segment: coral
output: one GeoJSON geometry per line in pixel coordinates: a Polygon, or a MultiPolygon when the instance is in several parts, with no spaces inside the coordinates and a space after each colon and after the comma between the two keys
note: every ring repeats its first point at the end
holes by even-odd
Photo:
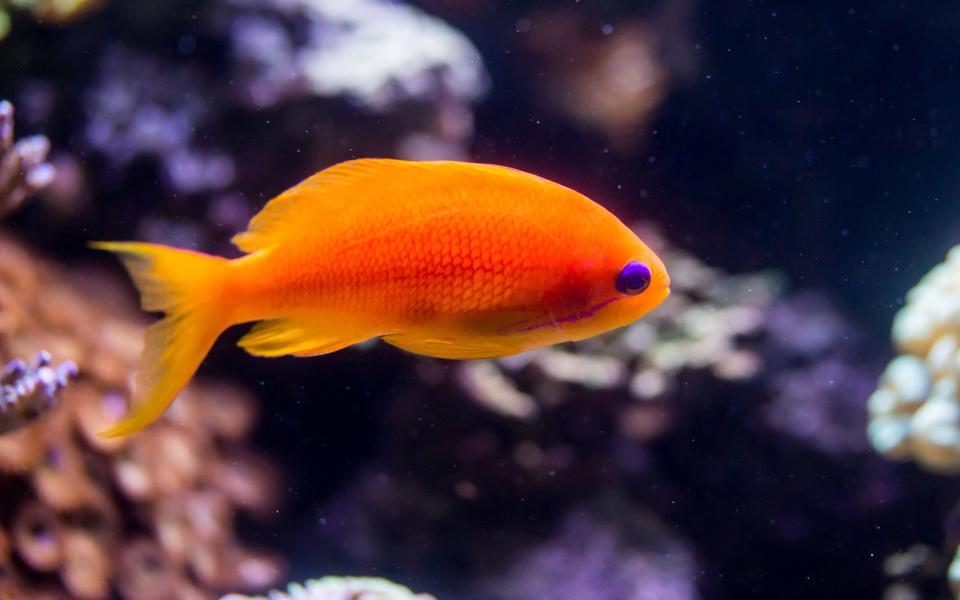
{"type": "Polygon", "coordinates": [[[766,422],[774,429],[802,441],[824,452],[840,455],[861,452],[867,449],[867,442],[863,432],[865,421],[863,413],[864,401],[871,392],[874,382],[873,376],[864,369],[856,367],[846,360],[834,357],[816,362],[810,366],[790,369],[773,378],[771,399],[763,411],[766,422]]]}
{"type": "MultiPolygon", "coordinates": [[[[443,22],[409,5],[381,0],[220,0],[198,9],[174,55],[128,39],[99,47],[89,60],[94,77],[77,91],[48,86],[44,93],[22,94],[47,99],[37,105],[66,104],[82,109],[65,152],[83,156],[82,167],[72,169],[90,184],[83,194],[115,207],[135,228],[124,235],[152,241],[218,252],[269,196],[327,165],[361,155],[393,155],[414,159],[466,159],[473,131],[473,105],[486,88],[487,76],[481,57],[467,38],[443,22]],[[144,192],[132,196],[117,188],[141,185],[144,172],[149,181],[144,192]],[[386,127],[370,127],[372,120],[387,123],[386,127]]],[[[142,12],[121,3],[115,10],[119,29],[141,26],[142,12]]],[[[72,215],[71,226],[102,227],[103,219],[89,203],[83,215],[72,215]]],[[[158,10],[157,18],[177,20],[178,10],[158,10]]],[[[187,24],[149,25],[177,32],[187,24]]],[[[23,85],[22,89],[37,91],[42,85],[23,85]]]]}
{"type": "MultiPolygon", "coordinates": [[[[960,245],[948,252],[946,260],[932,269],[906,295],[905,304],[894,317],[892,338],[899,355],[890,361],[868,403],[869,416],[868,437],[875,450],[892,460],[914,460],[925,469],[942,474],[960,474],[960,245]]],[[[916,545],[909,550],[890,557],[886,564],[888,574],[902,579],[906,574],[923,584],[920,574],[928,578],[934,573],[941,578],[946,563],[935,550],[923,545],[916,545]]],[[[947,569],[947,578],[956,596],[960,590],[960,551],[947,569]]],[[[888,596],[919,597],[915,584],[902,581],[891,586],[888,596]]]]}
{"type": "MultiPolygon", "coordinates": [[[[19,131],[46,131],[61,154],[52,157],[64,197],[83,186],[88,203],[53,221],[51,204],[17,214],[16,231],[75,266],[85,239],[146,239],[219,252],[267,198],[321,167],[355,156],[462,157],[527,166],[589,190],[619,215],[658,215],[670,232],[719,265],[782,264],[807,282],[840,281],[849,303],[862,302],[866,288],[847,260],[828,260],[885,228],[860,226],[863,209],[842,189],[850,177],[883,172],[882,152],[859,158],[853,171],[829,131],[866,115],[921,152],[938,149],[947,139],[944,111],[916,120],[871,115],[869,98],[842,106],[833,99],[875,91],[868,59],[835,51],[836,36],[808,19],[809,11],[708,10],[689,0],[607,3],[452,1],[175,0],[171,2],[113,2],[101,18],[70,28],[19,27],[3,45],[4,82],[17,102],[19,131]],[[423,12],[444,15],[481,45],[498,88],[478,114],[480,136],[473,137],[474,102],[487,77],[467,38],[423,12]],[[853,59],[853,79],[826,76],[815,90],[802,75],[835,55],[853,59]],[[705,65],[693,91],[681,92],[684,50],[705,65]],[[391,53],[377,56],[373,36],[389,36],[391,53]],[[573,27],[551,23],[564,9],[572,13],[573,27]]],[[[556,598],[548,583],[569,578],[582,596],[628,594],[633,577],[666,595],[702,593],[706,597],[873,596],[881,560],[905,539],[932,540],[941,524],[934,487],[955,485],[865,454],[864,367],[849,337],[849,320],[819,294],[785,294],[773,273],[735,276],[665,246],[676,287],[669,303],[631,328],[606,337],[507,360],[458,365],[378,348],[308,362],[248,360],[223,341],[205,368],[236,373],[269,394],[274,410],[258,437],[283,449],[293,503],[260,539],[283,542],[299,573],[375,573],[448,598],[497,598],[497,589],[556,598]],[[669,527],[667,533],[630,535],[622,521],[578,509],[609,487],[628,493],[633,516],[649,505],[669,527]]],[[[219,541],[238,515],[269,513],[277,487],[260,455],[241,446],[256,416],[249,397],[234,388],[193,387],[155,431],[115,447],[90,435],[122,413],[142,326],[122,315],[124,294],[87,270],[53,276],[4,269],[0,278],[0,362],[48,349],[55,359],[80,362],[81,376],[60,393],[61,404],[28,426],[0,437],[1,476],[0,545],[0,598],[29,586],[29,598],[63,597],[64,582],[91,595],[102,592],[106,567],[113,597],[193,598],[240,556],[235,545],[219,541]],[[84,506],[97,503],[115,542],[76,531],[84,506]],[[69,426],[73,443],[50,445],[69,426]],[[80,303],[78,288],[105,300],[80,303]],[[76,483],[78,465],[94,474],[76,483]],[[96,548],[111,549],[107,565],[96,548]]],[[[919,25],[923,10],[881,16],[862,3],[843,22],[871,24],[880,57],[896,41],[902,64],[926,48],[920,37],[905,46],[892,20],[919,25]]],[[[248,560],[242,570],[246,577],[273,577],[270,561],[248,560]]],[[[895,243],[868,252],[882,269],[895,243]]],[[[8,265],[19,248],[4,244],[0,263],[8,265]]]]}
{"type": "Polygon", "coordinates": [[[541,66],[539,93],[543,102],[573,119],[601,132],[615,150],[628,151],[645,138],[644,130],[653,119],[676,80],[688,77],[693,68],[693,43],[688,29],[693,11],[691,2],[684,0],[662,2],[658,12],[643,18],[632,18],[606,23],[598,29],[592,19],[583,19],[582,10],[567,7],[539,12],[522,21],[518,28],[525,43],[522,50],[532,53],[541,66]]]}
{"type": "Polygon", "coordinates": [[[577,68],[571,69],[551,60],[546,63],[552,67],[542,95],[559,110],[573,118],[601,131],[615,147],[629,147],[638,136],[638,130],[649,122],[669,90],[669,74],[658,58],[654,30],[641,22],[608,27],[609,34],[590,39],[567,30],[574,23],[564,23],[563,19],[541,19],[552,25],[533,39],[533,47],[544,53],[554,53],[561,47],[577,58],[577,68]]]}
{"type": "Polygon", "coordinates": [[[947,575],[950,585],[956,597],[960,597],[960,549],[959,547],[951,563],[948,568],[947,575]]]}
{"type": "Polygon", "coordinates": [[[207,598],[220,589],[262,590],[276,583],[284,570],[278,558],[241,545],[233,530],[238,512],[266,515],[276,503],[278,484],[273,466],[243,445],[256,420],[255,400],[240,388],[224,384],[196,384],[187,389],[160,423],[136,437],[106,440],[96,434],[123,416],[142,340],[143,326],[123,313],[134,310],[113,298],[109,302],[96,300],[78,286],[94,284],[89,289],[112,289],[109,282],[88,274],[71,283],[65,273],[35,258],[15,243],[0,237],[0,358],[28,354],[41,347],[50,349],[28,368],[16,361],[3,380],[18,379],[13,388],[23,402],[36,400],[46,410],[36,419],[0,437],[0,494],[4,496],[0,527],[0,557],[16,556],[0,573],[0,584],[29,597],[38,597],[41,588],[76,598],[107,598],[114,587],[123,599],[207,598]],[[77,379],[57,394],[58,404],[47,406],[48,390],[59,386],[58,378],[73,371],[68,367],[51,368],[51,356],[77,363],[77,379]]]}
{"type": "Polygon", "coordinates": [[[913,598],[924,598],[943,597],[938,591],[942,586],[943,573],[948,559],[933,547],[918,543],[887,557],[883,562],[883,573],[894,581],[886,590],[883,597],[889,600],[907,600],[913,598]]]}
{"type": "Polygon", "coordinates": [[[381,112],[390,110],[402,100],[432,101],[437,97],[466,104],[473,100],[485,89],[486,79],[479,53],[464,36],[441,21],[409,6],[377,0],[231,0],[235,5],[249,9],[267,9],[273,16],[252,14],[236,19],[231,29],[231,39],[238,69],[249,92],[247,100],[259,107],[272,105],[284,98],[312,95],[335,97],[344,96],[368,108],[381,112]],[[282,21],[297,20],[308,25],[305,44],[296,46],[282,21]]]}
{"type": "MultiPolygon", "coordinates": [[[[368,470],[354,485],[349,485],[335,502],[322,507],[321,527],[310,532],[309,554],[314,560],[397,573],[414,572],[433,581],[451,597],[470,599],[524,600],[528,598],[595,598],[599,600],[660,598],[674,600],[699,598],[696,586],[697,563],[692,546],[638,501],[606,489],[590,496],[594,500],[565,507],[561,512],[531,506],[527,515],[514,495],[508,500],[509,514],[481,509],[490,499],[464,493],[461,499],[445,498],[419,485],[408,476],[368,470]],[[535,513],[538,518],[530,529],[523,523],[535,513]]],[[[535,501],[527,495],[520,504],[535,501]]]]}
{"type": "Polygon", "coordinates": [[[41,135],[34,136],[14,142],[14,106],[9,102],[0,100],[0,218],[17,208],[25,199],[48,186],[53,182],[55,175],[55,168],[45,161],[50,148],[49,140],[41,135]]]}
{"type": "Polygon", "coordinates": [[[700,597],[695,584],[697,566],[691,545],[670,535],[665,527],[654,516],[634,508],[622,507],[616,519],[604,518],[588,508],[571,511],[552,535],[523,553],[504,573],[481,585],[479,597],[494,598],[501,600],[523,600],[537,598],[589,598],[593,600],[694,600],[700,597]]]}
{"type": "Polygon", "coordinates": [[[233,73],[242,104],[258,108],[273,107],[302,98],[342,98],[372,113],[389,114],[395,123],[409,122],[395,143],[395,152],[406,159],[466,159],[465,147],[473,130],[472,104],[487,88],[487,77],[480,54],[466,38],[447,24],[413,7],[382,0],[230,0],[235,9],[228,23],[233,73]]]}
{"type": "Polygon", "coordinates": [[[814,292],[803,292],[774,302],[764,319],[765,343],[754,350],[764,357],[766,371],[769,376],[770,400],[763,408],[763,421],[774,430],[790,436],[822,451],[839,456],[862,453],[869,449],[864,430],[865,425],[864,406],[875,380],[874,369],[865,367],[862,360],[856,358],[863,345],[863,334],[851,325],[834,304],[822,295],[814,292]]]}
{"type": "Polygon", "coordinates": [[[380,578],[356,577],[325,577],[321,579],[309,580],[304,585],[290,584],[285,592],[272,591],[266,596],[249,597],[238,594],[230,594],[222,597],[221,600],[436,600],[433,596],[426,594],[416,594],[407,588],[380,578]]]}
{"type": "Polygon", "coordinates": [[[100,59],[98,79],[87,92],[84,104],[87,120],[84,137],[89,146],[110,158],[114,168],[122,168],[138,157],[151,157],[160,161],[172,189],[186,193],[223,189],[233,182],[235,171],[233,160],[222,150],[200,146],[195,133],[214,110],[204,87],[202,72],[190,66],[181,66],[134,51],[130,48],[117,46],[107,50],[100,59]]]}
{"type": "Polygon", "coordinates": [[[943,473],[960,473],[960,348],[960,245],[950,251],[945,262],[932,269],[906,296],[906,303],[896,316],[893,326],[893,340],[900,354],[889,363],[869,401],[870,421],[867,433],[874,448],[887,457],[896,460],[913,459],[926,468],[943,473]]]}
{"type": "MultiPolygon", "coordinates": [[[[469,105],[484,91],[486,79],[480,56],[466,38],[443,23],[411,7],[378,0],[349,1],[337,0],[231,0],[222,7],[222,16],[206,21],[209,35],[230,40],[230,87],[238,90],[237,99],[249,108],[262,109],[309,97],[341,97],[378,113],[399,110],[405,101],[439,106],[435,126],[440,138],[455,136],[461,142],[470,131],[469,105]]],[[[128,47],[112,47],[101,56],[98,79],[84,102],[88,123],[84,137],[91,147],[107,155],[117,168],[142,155],[159,159],[173,189],[188,193],[224,189],[235,178],[235,160],[224,150],[199,145],[197,132],[219,121],[223,108],[209,103],[217,80],[196,65],[186,66],[137,52],[128,47]]]]}
{"type": "Polygon", "coordinates": [[[30,365],[18,359],[10,361],[0,378],[0,434],[6,433],[24,426],[55,407],[57,400],[57,392],[66,386],[69,378],[76,375],[76,365],[71,361],[67,361],[56,367],[51,367],[51,358],[49,352],[41,351],[30,365]]]}

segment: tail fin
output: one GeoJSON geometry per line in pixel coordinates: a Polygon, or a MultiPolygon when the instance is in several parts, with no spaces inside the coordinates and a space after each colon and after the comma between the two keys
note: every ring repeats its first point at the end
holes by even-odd
{"type": "Polygon", "coordinates": [[[229,261],[223,258],[146,243],[94,242],[90,246],[118,254],[140,292],[142,308],[147,311],[164,312],[167,316],[148,328],[135,385],[134,395],[130,410],[124,420],[99,434],[103,437],[118,437],[138,432],[159,417],[189,381],[221,332],[230,324],[223,308],[223,293],[229,261]]]}

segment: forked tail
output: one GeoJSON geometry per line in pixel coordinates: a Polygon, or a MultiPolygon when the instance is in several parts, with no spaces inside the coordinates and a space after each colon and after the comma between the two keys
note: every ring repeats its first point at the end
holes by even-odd
{"type": "Polygon", "coordinates": [[[142,308],[147,311],[165,313],[165,317],[148,328],[135,385],[133,400],[125,419],[99,434],[103,437],[119,437],[137,432],[158,418],[187,384],[221,332],[230,324],[224,304],[224,286],[228,273],[228,259],[148,243],[122,242],[95,242],[90,246],[118,254],[140,292],[142,308]]]}

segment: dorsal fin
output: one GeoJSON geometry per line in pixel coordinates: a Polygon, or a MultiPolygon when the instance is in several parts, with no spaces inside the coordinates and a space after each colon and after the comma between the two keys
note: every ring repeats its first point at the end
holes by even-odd
{"type": "Polygon", "coordinates": [[[250,253],[276,245],[291,236],[302,234],[315,234],[315,228],[304,228],[304,223],[328,224],[334,221],[346,222],[370,207],[370,203],[394,203],[407,198],[414,189],[423,189],[445,184],[464,185],[466,181],[482,176],[505,177],[515,181],[519,178],[530,183],[552,183],[530,174],[507,167],[492,165],[446,161],[419,162],[390,159],[358,159],[337,164],[315,174],[269,201],[260,212],[251,219],[247,231],[234,236],[232,241],[240,250],[250,253]],[[430,177],[417,176],[429,173],[430,177]]]}

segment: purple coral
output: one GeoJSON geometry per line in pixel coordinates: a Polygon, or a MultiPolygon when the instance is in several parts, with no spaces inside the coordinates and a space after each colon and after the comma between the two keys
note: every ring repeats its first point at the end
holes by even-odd
{"type": "Polygon", "coordinates": [[[827,453],[839,455],[866,451],[868,447],[865,432],[866,418],[864,407],[873,383],[871,374],[840,359],[829,359],[806,368],[791,370],[774,378],[772,400],[764,408],[765,421],[772,428],[827,453]]]}
{"type": "Polygon", "coordinates": [[[48,352],[40,351],[30,365],[18,358],[9,362],[0,376],[0,434],[14,430],[28,424],[57,405],[57,392],[66,386],[69,379],[77,374],[77,367],[72,361],[66,361],[57,366],[52,366],[52,358],[48,352]]]}
{"type": "Polygon", "coordinates": [[[566,518],[555,536],[530,550],[503,575],[488,582],[489,596],[507,600],[520,600],[536,598],[589,598],[595,600],[693,600],[700,597],[695,582],[697,569],[691,546],[684,541],[670,537],[654,517],[636,512],[627,524],[608,523],[587,512],[574,511],[566,518]]]}
{"type": "Polygon", "coordinates": [[[14,107],[9,101],[0,101],[0,216],[7,214],[19,206],[26,198],[48,186],[54,180],[55,168],[45,161],[50,149],[50,141],[43,135],[33,136],[14,142],[14,107]]]}
{"type": "Polygon", "coordinates": [[[152,157],[159,161],[171,186],[184,194],[223,189],[233,182],[236,169],[232,158],[220,149],[204,148],[196,141],[196,132],[213,111],[208,99],[210,92],[201,73],[191,66],[179,66],[120,47],[115,47],[105,53],[101,60],[99,78],[94,88],[87,93],[85,105],[88,121],[83,137],[90,146],[103,154],[117,167],[124,167],[138,157],[152,157]]]}
{"type": "Polygon", "coordinates": [[[865,432],[866,416],[864,408],[875,378],[873,369],[861,359],[854,357],[851,349],[860,349],[863,336],[828,298],[819,293],[805,292],[774,302],[768,311],[763,346],[757,350],[766,358],[770,400],[762,408],[762,421],[775,431],[786,434],[820,451],[838,456],[865,452],[868,448],[865,432]]]}

